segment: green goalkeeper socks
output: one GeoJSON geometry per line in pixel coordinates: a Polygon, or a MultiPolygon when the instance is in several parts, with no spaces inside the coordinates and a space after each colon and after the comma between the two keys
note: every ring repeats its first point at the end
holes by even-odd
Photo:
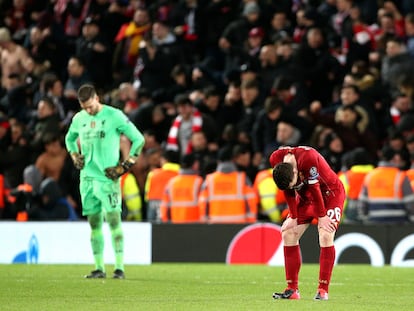
{"type": "Polygon", "coordinates": [[[115,270],[118,269],[124,271],[124,242],[123,233],[120,222],[115,228],[111,229],[112,241],[112,243],[115,255],[115,270]]]}
{"type": "Polygon", "coordinates": [[[105,272],[105,268],[103,255],[104,245],[104,240],[103,235],[102,228],[98,228],[100,229],[93,229],[91,233],[91,244],[95,262],[95,265],[96,269],[105,272]]]}

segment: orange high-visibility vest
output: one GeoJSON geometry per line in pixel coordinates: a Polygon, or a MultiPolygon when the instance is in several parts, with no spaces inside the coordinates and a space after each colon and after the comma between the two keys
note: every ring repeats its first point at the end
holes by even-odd
{"type": "Polygon", "coordinates": [[[381,222],[388,221],[402,222],[407,220],[407,215],[406,204],[413,203],[412,193],[403,193],[403,185],[404,181],[409,181],[404,171],[402,171],[395,167],[377,167],[366,175],[359,199],[365,204],[368,211],[368,220],[381,222]]]}
{"type": "Polygon", "coordinates": [[[180,175],[173,177],[168,183],[165,189],[161,203],[160,209],[161,219],[164,222],[181,223],[198,222],[200,217],[199,216],[198,197],[203,180],[199,175],[180,174],[180,175]]]}
{"type": "Polygon", "coordinates": [[[208,221],[212,223],[237,223],[252,222],[256,221],[257,207],[257,197],[252,187],[246,183],[246,173],[234,171],[236,172],[225,173],[217,171],[206,176],[206,180],[200,193],[199,200],[200,216],[202,221],[208,221]]]}
{"type": "Polygon", "coordinates": [[[374,169],[374,165],[355,165],[345,172],[340,172],[338,175],[340,179],[343,183],[347,194],[347,198],[350,199],[357,200],[359,196],[363,183],[364,179],[368,172],[374,169]]]}
{"type": "Polygon", "coordinates": [[[169,180],[178,175],[179,166],[177,165],[175,169],[159,168],[155,169],[148,174],[146,185],[146,201],[155,200],[161,200],[165,187],[169,181],[169,180]]]}

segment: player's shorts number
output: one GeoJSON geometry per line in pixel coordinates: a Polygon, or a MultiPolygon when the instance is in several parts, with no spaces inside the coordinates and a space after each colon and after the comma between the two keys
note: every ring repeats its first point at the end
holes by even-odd
{"type": "Polygon", "coordinates": [[[336,208],[330,209],[327,211],[327,215],[333,222],[338,223],[340,222],[341,216],[342,213],[340,208],[338,207],[334,207],[336,208]]]}

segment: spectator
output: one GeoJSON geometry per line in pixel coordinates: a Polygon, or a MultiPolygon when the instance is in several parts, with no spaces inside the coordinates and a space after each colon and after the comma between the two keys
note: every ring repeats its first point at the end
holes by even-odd
{"type": "Polygon", "coordinates": [[[237,144],[233,146],[232,151],[232,160],[236,167],[238,171],[244,172],[250,180],[250,181],[254,181],[257,173],[257,166],[252,165],[252,153],[249,147],[249,145],[243,144],[237,144]]]}
{"type": "Polygon", "coordinates": [[[112,82],[112,75],[110,70],[111,66],[111,60],[112,54],[105,36],[101,33],[99,21],[91,17],[87,17],[83,23],[81,36],[76,39],[76,56],[80,58],[85,66],[85,71],[90,75],[90,79],[94,82],[98,90],[107,90],[112,82]]]}
{"type": "Polygon", "coordinates": [[[297,69],[298,75],[302,77],[307,87],[310,100],[320,100],[324,106],[331,101],[332,97],[333,86],[339,80],[340,66],[338,62],[329,52],[325,36],[320,28],[315,27],[308,30],[304,41],[300,44],[297,52],[295,53],[293,61],[297,69]]]}
{"type": "Polygon", "coordinates": [[[59,117],[57,113],[57,109],[51,99],[47,97],[43,97],[39,102],[37,108],[37,113],[36,117],[29,126],[28,130],[30,131],[31,138],[30,144],[32,151],[32,155],[35,160],[43,150],[43,142],[44,138],[47,133],[60,133],[61,129],[59,117]]]}
{"type": "Polygon", "coordinates": [[[14,188],[23,183],[23,172],[25,168],[30,162],[30,157],[27,156],[30,155],[29,140],[26,133],[24,124],[16,122],[12,122],[10,126],[11,130],[11,142],[7,149],[0,152],[0,172],[3,173],[5,182],[10,188],[14,188]]]}
{"type": "Polygon", "coordinates": [[[243,11],[243,15],[238,19],[230,23],[224,30],[218,42],[219,46],[226,56],[225,72],[229,72],[238,68],[243,63],[238,56],[243,49],[245,41],[248,37],[249,31],[254,27],[260,26],[260,6],[255,2],[247,2],[244,6],[243,11]]]}
{"type": "Polygon", "coordinates": [[[324,143],[324,147],[320,151],[321,155],[326,159],[331,168],[335,173],[339,173],[342,167],[342,159],[344,152],[343,143],[341,139],[334,131],[326,135],[324,143]]]}
{"type": "Polygon", "coordinates": [[[9,29],[5,27],[0,27],[0,60],[2,65],[1,72],[1,89],[9,90],[11,88],[10,83],[10,78],[12,74],[14,75],[25,76],[30,70],[33,62],[26,49],[21,45],[17,44],[12,40],[9,29]]]}
{"type": "Polygon", "coordinates": [[[187,95],[182,94],[175,97],[175,103],[177,106],[178,114],[172,124],[168,135],[166,148],[169,150],[179,151],[183,155],[191,152],[192,148],[190,139],[192,132],[196,132],[201,130],[205,133],[209,143],[214,141],[216,139],[217,135],[216,129],[214,128],[214,124],[210,118],[202,114],[194,107],[192,102],[187,95]]]}
{"type": "Polygon", "coordinates": [[[78,218],[76,213],[72,206],[69,204],[63,195],[56,181],[52,178],[47,178],[43,180],[40,186],[40,193],[41,203],[38,205],[34,205],[28,212],[29,220],[39,221],[68,220],[77,220],[78,218]]]}
{"type": "Polygon", "coordinates": [[[262,106],[262,100],[258,80],[249,80],[243,82],[241,86],[241,98],[243,106],[242,114],[237,124],[239,133],[239,141],[247,144],[251,144],[251,130],[255,121],[256,117],[262,106]]]}
{"type": "Polygon", "coordinates": [[[117,34],[114,40],[116,46],[113,55],[113,65],[112,70],[114,82],[118,83],[130,80],[133,74],[132,69],[135,65],[138,59],[140,43],[148,31],[150,31],[151,25],[148,11],[142,8],[138,8],[134,13],[133,20],[122,25],[117,34]]]}
{"type": "Polygon", "coordinates": [[[148,90],[151,94],[161,88],[170,86],[172,83],[172,78],[165,72],[170,72],[175,64],[168,54],[162,49],[150,40],[143,40],[140,45],[139,56],[135,65],[133,77],[134,83],[134,87],[138,89],[138,88],[142,87],[148,90]]]}
{"type": "Polygon", "coordinates": [[[217,155],[217,150],[210,150],[205,133],[202,131],[192,132],[191,139],[192,148],[192,153],[198,161],[198,172],[200,176],[204,178],[207,174],[212,172],[216,169],[217,155]]]}
{"type": "Polygon", "coordinates": [[[253,125],[252,132],[252,145],[254,154],[253,161],[254,165],[257,166],[261,163],[263,158],[263,154],[267,145],[274,141],[276,131],[278,122],[281,120],[283,112],[283,102],[274,97],[267,97],[264,103],[264,106],[257,115],[253,125]]]}
{"type": "Polygon", "coordinates": [[[61,192],[71,206],[75,208],[78,213],[81,214],[80,205],[80,196],[78,184],[79,174],[77,170],[75,170],[71,159],[62,144],[62,137],[58,133],[48,132],[43,137],[44,150],[35,161],[34,166],[42,177],[42,179],[51,178],[57,182],[61,192]]]}
{"type": "Polygon", "coordinates": [[[71,102],[70,107],[74,107],[78,104],[77,97],[77,91],[83,84],[91,82],[91,79],[83,61],[79,57],[75,56],[71,56],[67,63],[67,78],[64,84],[64,96],[67,101],[71,102]]]}

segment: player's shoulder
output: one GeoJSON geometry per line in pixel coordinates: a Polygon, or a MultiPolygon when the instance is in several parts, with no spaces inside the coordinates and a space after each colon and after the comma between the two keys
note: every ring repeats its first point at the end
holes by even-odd
{"type": "Polygon", "coordinates": [[[109,113],[114,113],[118,114],[119,113],[123,114],[122,110],[121,110],[118,108],[110,105],[104,104],[103,107],[103,109],[109,113]]]}

